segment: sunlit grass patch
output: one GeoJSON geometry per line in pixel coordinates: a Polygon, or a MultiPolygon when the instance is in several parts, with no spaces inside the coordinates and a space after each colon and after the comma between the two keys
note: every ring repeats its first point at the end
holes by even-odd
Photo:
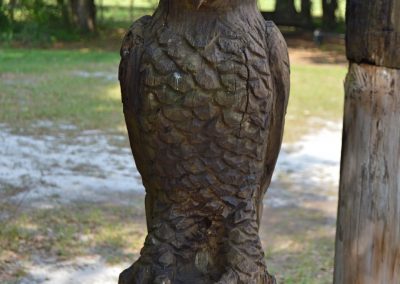
{"type": "Polygon", "coordinates": [[[139,249],[143,246],[146,229],[142,224],[138,226],[132,226],[134,225],[127,226],[123,224],[118,223],[118,225],[109,225],[101,228],[97,234],[93,236],[96,244],[95,250],[104,256],[106,262],[113,264],[115,263],[119,263],[123,260],[134,260],[134,254],[132,248],[135,248],[135,253],[137,254],[139,249]]]}
{"type": "Polygon", "coordinates": [[[333,251],[334,244],[332,240],[334,239],[332,234],[327,235],[323,233],[317,238],[305,238],[301,240],[303,246],[299,253],[294,257],[292,258],[293,262],[288,262],[288,267],[284,270],[282,272],[283,283],[288,284],[296,284],[300,283],[305,284],[327,284],[332,283],[333,267],[333,260],[334,258],[333,251]]]}
{"type": "Polygon", "coordinates": [[[293,284],[297,283],[308,284],[327,284],[332,282],[334,254],[335,222],[332,222],[332,216],[328,216],[325,212],[314,209],[307,209],[302,207],[275,209],[269,211],[265,217],[273,220],[265,222],[267,227],[262,229],[267,247],[266,255],[266,259],[270,272],[276,275],[278,283],[293,284]]]}
{"type": "Polygon", "coordinates": [[[129,207],[113,205],[80,204],[50,209],[38,209],[21,214],[7,221],[1,221],[0,226],[0,261],[5,258],[5,255],[11,252],[27,258],[34,256],[46,256],[46,258],[54,258],[58,261],[70,259],[74,257],[91,254],[100,254],[107,262],[120,262],[132,260],[133,255],[137,255],[144,241],[146,231],[141,212],[137,212],[134,206],[129,207]],[[136,220],[134,216],[142,216],[136,220]]]}
{"type": "Polygon", "coordinates": [[[0,49],[0,72],[25,73],[33,73],[38,74],[43,73],[49,75],[56,73],[63,70],[73,70],[77,68],[85,68],[91,70],[97,70],[105,67],[109,67],[111,63],[117,63],[119,55],[111,52],[106,52],[83,48],[79,50],[57,50],[35,49],[0,49]]]}
{"type": "MultiPolygon", "coordinates": [[[[119,85],[117,79],[117,70],[120,56],[116,53],[85,50],[64,51],[44,50],[14,50],[6,49],[0,51],[0,103],[2,107],[0,114],[0,122],[5,122],[15,126],[28,124],[37,120],[50,120],[56,122],[64,122],[73,124],[82,129],[97,129],[121,131],[124,127],[119,85]]],[[[311,128],[309,121],[316,118],[335,120],[341,119],[344,93],[343,88],[343,81],[346,71],[344,66],[336,65],[301,64],[294,62],[292,66],[291,96],[288,109],[286,135],[287,141],[292,141],[306,132],[311,128]]]]}
{"type": "Polygon", "coordinates": [[[0,50],[0,102],[2,109],[0,113],[0,121],[9,123],[14,126],[23,125],[36,120],[50,120],[54,122],[65,122],[73,124],[83,129],[107,129],[120,128],[123,122],[121,101],[119,97],[119,91],[117,75],[119,57],[117,53],[90,51],[58,51],[36,50],[8,50],[0,50]]]}
{"type": "Polygon", "coordinates": [[[285,142],[294,142],[301,136],[315,130],[316,127],[323,127],[326,120],[334,121],[338,121],[342,119],[344,96],[344,88],[343,84],[346,73],[346,67],[339,65],[298,64],[294,63],[291,67],[291,94],[286,119],[285,142]]]}
{"type": "Polygon", "coordinates": [[[338,65],[321,65],[293,64],[291,69],[292,73],[291,80],[292,78],[291,85],[292,89],[289,113],[292,112],[297,115],[302,114],[307,117],[314,116],[329,119],[336,119],[341,117],[342,109],[342,104],[344,96],[344,90],[343,83],[346,72],[346,67],[338,65]]]}

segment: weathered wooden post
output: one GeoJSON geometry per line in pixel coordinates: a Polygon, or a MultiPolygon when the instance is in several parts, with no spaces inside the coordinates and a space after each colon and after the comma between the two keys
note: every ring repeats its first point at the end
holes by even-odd
{"type": "Polygon", "coordinates": [[[120,275],[120,283],[138,284],[155,283],[172,283],[267,284],[276,282],[268,273],[258,233],[264,194],[269,185],[281,144],[285,114],[289,93],[289,65],[286,45],[281,34],[274,24],[265,21],[258,10],[256,0],[161,0],[153,17],[145,17],[134,23],[124,39],[121,51],[120,77],[125,117],[133,153],[146,189],[146,209],[148,234],[140,259],[120,275]]]}
{"type": "Polygon", "coordinates": [[[334,284],[389,284],[400,283],[400,0],[347,0],[347,56],[350,62],[349,72],[345,84],[346,93],[339,205],[337,229],[334,284]]]}

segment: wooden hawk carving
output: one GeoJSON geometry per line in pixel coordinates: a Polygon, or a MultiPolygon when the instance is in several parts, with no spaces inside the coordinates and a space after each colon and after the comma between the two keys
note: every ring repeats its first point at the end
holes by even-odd
{"type": "Polygon", "coordinates": [[[289,93],[289,63],[286,44],[277,27],[271,22],[266,22],[258,10],[256,0],[161,0],[153,16],[146,16],[133,23],[122,44],[119,75],[125,117],[134,158],[146,189],[146,211],[148,234],[139,260],[120,275],[120,283],[180,283],[259,284],[274,283],[274,278],[268,274],[258,233],[263,204],[263,197],[270,183],[280,148],[289,93]]]}

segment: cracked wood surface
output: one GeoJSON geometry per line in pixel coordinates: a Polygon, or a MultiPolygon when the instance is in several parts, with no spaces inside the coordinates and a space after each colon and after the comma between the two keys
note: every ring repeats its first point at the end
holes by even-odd
{"type": "Polygon", "coordinates": [[[347,55],[350,61],[350,67],[345,84],[346,92],[339,204],[339,208],[337,228],[334,284],[355,284],[400,283],[400,107],[400,0],[370,1],[349,0],[347,6],[347,55]]]}
{"type": "Polygon", "coordinates": [[[346,42],[347,56],[349,60],[359,63],[364,63],[391,68],[400,68],[400,1],[396,0],[364,1],[366,0],[351,0],[347,2],[346,17],[347,21],[346,26],[347,30],[346,35],[346,42]]]}
{"type": "Polygon", "coordinates": [[[378,67],[364,64],[360,65],[352,63],[346,81],[346,98],[342,160],[338,224],[337,228],[335,284],[351,284],[400,283],[400,132],[400,70],[378,67]]]}

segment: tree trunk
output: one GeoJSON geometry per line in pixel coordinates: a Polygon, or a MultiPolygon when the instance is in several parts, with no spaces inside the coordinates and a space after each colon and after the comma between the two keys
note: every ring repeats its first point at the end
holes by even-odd
{"type": "Polygon", "coordinates": [[[59,10],[60,9],[63,22],[63,23],[65,26],[69,26],[70,24],[70,20],[68,8],[65,2],[65,0],[57,0],[57,5],[59,10]]]}
{"type": "Polygon", "coordinates": [[[8,6],[9,14],[9,18],[12,23],[14,20],[14,12],[17,2],[17,0],[10,0],[8,5],[9,7],[8,6]]]}
{"type": "Polygon", "coordinates": [[[400,0],[368,1],[358,1],[352,0],[348,2],[346,11],[347,25],[347,33],[346,37],[347,47],[347,56],[349,59],[359,63],[364,62],[376,65],[392,68],[400,68],[400,0]]]}
{"type": "Polygon", "coordinates": [[[311,27],[313,25],[312,22],[312,16],[311,11],[312,5],[311,0],[301,0],[301,14],[304,20],[307,24],[307,26],[311,27]]]}
{"type": "Polygon", "coordinates": [[[296,14],[296,8],[295,10],[294,0],[278,0],[277,2],[276,0],[275,13],[276,13],[283,16],[288,17],[288,16],[296,14]]]}
{"type": "Polygon", "coordinates": [[[350,62],[350,68],[345,85],[346,94],[339,206],[336,241],[334,284],[351,284],[400,283],[400,127],[400,0],[375,1],[371,0],[349,0],[347,6],[347,55],[350,62]]]}
{"type": "Polygon", "coordinates": [[[323,28],[329,30],[333,30],[336,26],[337,22],[336,21],[336,11],[338,7],[338,1],[336,0],[322,0],[323,16],[323,28]]]}
{"type": "Polygon", "coordinates": [[[91,32],[95,31],[96,23],[96,12],[94,0],[70,0],[71,11],[73,20],[74,23],[79,30],[83,32],[91,32]]]}

